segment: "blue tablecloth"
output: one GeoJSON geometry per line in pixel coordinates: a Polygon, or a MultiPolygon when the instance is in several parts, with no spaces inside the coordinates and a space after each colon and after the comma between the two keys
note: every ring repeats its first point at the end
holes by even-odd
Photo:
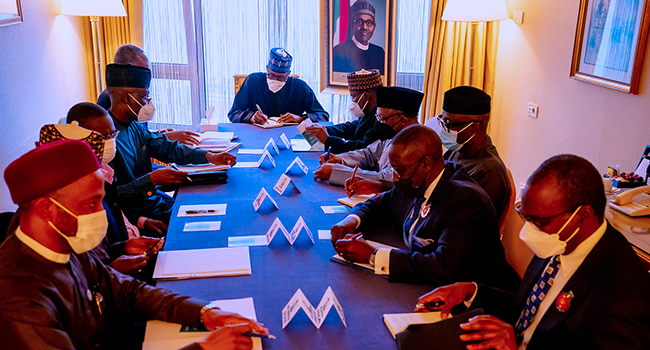
{"type": "MultiPolygon", "coordinates": [[[[345,214],[325,215],[320,205],[338,205],[336,199],[345,196],[343,188],[332,186],[325,182],[314,181],[313,173],[318,167],[319,153],[281,150],[279,155],[270,150],[277,164],[275,168],[267,161],[259,168],[236,168],[228,170],[229,182],[223,185],[187,186],[179,190],[169,228],[165,250],[175,250],[228,247],[228,236],[264,235],[277,216],[289,232],[301,215],[315,236],[315,246],[311,243],[305,231],[301,232],[292,247],[279,230],[270,246],[250,247],[252,276],[198,279],[157,283],[162,287],[184,294],[209,300],[253,297],[258,320],[263,323],[277,339],[263,341],[264,349],[396,349],[395,342],[383,323],[382,314],[412,312],[419,296],[431,290],[430,286],[389,283],[387,279],[367,272],[331,262],[330,258],[335,252],[329,240],[318,240],[317,231],[327,229],[343,218],[345,214]],[[283,331],[281,311],[299,287],[313,305],[317,306],[329,285],[343,307],[347,323],[347,329],[341,322],[335,310],[331,310],[320,329],[316,328],[301,310],[283,331]],[[195,218],[176,217],[180,204],[214,204],[227,203],[227,215],[195,218]],[[289,173],[302,193],[297,193],[290,187],[281,196],[272,188],[296,156],[300,157],[309,168],[309,174],[301,173],[297,166],[289,173]],[[181,232],[186,221],[216,221],[222,221],[221,231],[213,232],[181,232]],[[263,186],[276,201],[280,209],[276,210],[267,199],[257,213],[251,204],[263,186]]],[[[272,136],[277,142],[282,132],[290,139],[299,134],[295,126],[264,130],[247,124],[220,124],[220,131],[233,131],[240,139],[243,148],[262,148],[272,136]]],[[[237,161],[257,161],[260,155],[237,155],[237,161]]]]}

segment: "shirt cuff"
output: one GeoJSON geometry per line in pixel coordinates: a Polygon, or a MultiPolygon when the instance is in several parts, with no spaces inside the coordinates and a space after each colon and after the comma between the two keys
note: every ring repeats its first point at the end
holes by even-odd
{"type": "Polygon", "coordinates": [[[384,275],[389,275],[390,249],[383,248],[379,248],[376,254],[375,259],[375,274],[384,275]]]}
{"type": "Polygon", "coordinates": [[[473,282],[471,283],[473,283],[475,287],[475,291],[470,300],[464,301],[465,306],[468,308],[470,307],[474,300],[476,296],[478,291],[478,287],[477,283],[473,282]]]}
{"type": "Polygon", "coordinates": [[[144,229],[145,227],[144,225],[147,219],[146,217],[139,217],[137,223],[137,227],[140,229],[144,229]]]}
{"type": "Polygon", "coordinates": [[[359,216],[355,214],[350,214],[345,218],[352,218],[356,220],[356,224],[357,223],[355,228],[358,228],[360,226],[361,220],[359,216]]]}

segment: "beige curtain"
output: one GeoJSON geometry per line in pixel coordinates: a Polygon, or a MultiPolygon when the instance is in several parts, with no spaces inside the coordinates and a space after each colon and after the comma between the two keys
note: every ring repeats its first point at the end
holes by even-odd
{"type": "MultiPolygon", "coordinates": [[[[127,17],[102,17],[99,24],[101,39],[100,48],[102,55],[102,62],[101,73],[104,78],[106,65],[112,63],[115,52],[119,46],[129,43],[142,47],[142,0],[122,0],[124,6],[127,13],[127,17]]],[[[90,101],[96,101],[98,96],[95,90],[95,82],[97,78],[95,75],[94,64],[92,38],[92,33],[90,21],[86,20],[84,26],[87,64],[88,62],[89,89],[90,101]]]]}
{"type": "Polygon", "coordinates": [[[427,47],[427,55],[425,67],[424,100],[421,118],[423,122],[441,113],[443,100],[444,92],[453,87],[464,85],[470,85],[482,89],[492,96],[494,84],[494,78],[498,40],[498,22],[479,22],[474,32],[474,67],[471,84],[469,80],[468,68],[469,64],[469,36],[472,24],[465,22],[448,22],[440,20],[447,0],[432,0],[431,10],[429,40],[427,47]]]}

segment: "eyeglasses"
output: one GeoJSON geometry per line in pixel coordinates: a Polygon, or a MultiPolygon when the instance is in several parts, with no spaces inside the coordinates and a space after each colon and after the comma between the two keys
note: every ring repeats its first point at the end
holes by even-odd
{"type": "Polygon", "coordinates": [[[480,123],[480,121],[473,120],[471,121],[462,122],[454,123],[448,123],[443,119],[442,114],[436,117],[440,126],[447,132],[450,132],[451,128],[453,128],[463,126],[472,123],[480,123]]]}
{"type": "Polygon", "coordinates": [[[361,26],[365,25],[365,26],[370,28],[375,26],[376,23],[372,20],[368,20],[356,19],[355,18],[354,23],[357,26],[361,26]]]}
{"type": "Polygon", "coordinates": [[[288,79],[289,73],[277,73],[273,72],[269,69],[267,69],[267,78],[270,79],[282,82],[286,82],[288,79]]]}
{"type": "Polygon", "coordinates": [[[562,215],[576,211],[572,210],[565,211],[547,218],[537,218],[535,219],[525,216],[521,210],[522,204],[520,203],[515,209],[524,222],[529,222],[537,228],[538,230],[543,231],[544,227],[549,225],[553,220],[562,215]]]}
{"type": "Polygon", "coordinates": [[[404,115],[400,113],[390,116],[386,117],[384,117],[378,114],[375,114],[375,116],[378,122],[384,123],[389,119],[397,116],[404,115]]]}
{"type": "MultiPolygon", "coordinates": [[[[133,93],[138,97],[144,99],[145,103],[143,104],[145,104],[149,103],[152,99],[152,98],[148,93],[146,96],[142,96],[136,93],[133,93]]],[[[143,106],[130,92],[129,94],[136,102],[137,103],[141,106],[143,106]]]]}
{"type": "Polygon", "coordinates": [[[105,140],[114,139],[118,136],[120,132],[119,130],[116,130],[108,134],[102,134],[103,139],[105,140]]]}
{"type": "Polygon", "coordinates": [[[419,161],[414,162],[403,170],[398,170],[394,168],[393,169],[394,172],[398,179],[402,180],[403,175],[399,174],[401,173],[405,173],[410,168],[417,163],[418,165],[416,168],[416,169],[411,176],[412,177],[415,173],[419,167],[421,163],[428,155],[427,155],[417,160],[419,161]]]}

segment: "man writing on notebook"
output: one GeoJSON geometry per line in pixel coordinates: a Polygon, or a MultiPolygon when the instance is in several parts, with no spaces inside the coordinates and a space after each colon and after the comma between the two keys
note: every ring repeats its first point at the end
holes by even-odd
{"type": "Polygon", "coordinates": [[[507,290],[515,290],[519,283],[519,276],[506,261],[493,206],[483,189],[457,164],[444,162],[442,155],[442,144],[435,131],[423,125],[413,125],[403,130],[394,138],[387,152],[397,180],[394,188],[352,208],[349,216],[331,228],[333,246],[342,257],[353,262],[368,263],[374,267],[376,274],[388,275],[391,282],[422,283],[442,285],[452,282],[478,279],[484,283],[507,290]],[[362,239],[362,237],[386,242],[398,235],[406,249],[376,249],[362,239]],[[386,233],[385,228],[394,228],[386,233]]]}
{"type": "MultiPolygon", "coordinates": [[[[95,256],[86,253],[100,243],[106,232],[107,223],[102,204],[104,193],[104,180],[96,155],[86,143],[78,140],[62,140],[38,147],[17,159],[6,168],[4,176],[12,198],[21,211],[19,228],[0,247],[0,335],[4,347],[15,349],[95,349],[124,347],[125,340],[113,333],[126,318],[155,319],[197,327],[202,323],[210,330],[219,329],[200,344],[205,348],[216,348],[215,344],[221,341],[228,345],[241,344],[241,348],[252,348],[252,341],[242,333],[253,331],[269,334],[259,323],[164,289],[153,287],[105,267],[95,256]]],[[[189,346],[196,349],[198,344],[189,346]]]]}

